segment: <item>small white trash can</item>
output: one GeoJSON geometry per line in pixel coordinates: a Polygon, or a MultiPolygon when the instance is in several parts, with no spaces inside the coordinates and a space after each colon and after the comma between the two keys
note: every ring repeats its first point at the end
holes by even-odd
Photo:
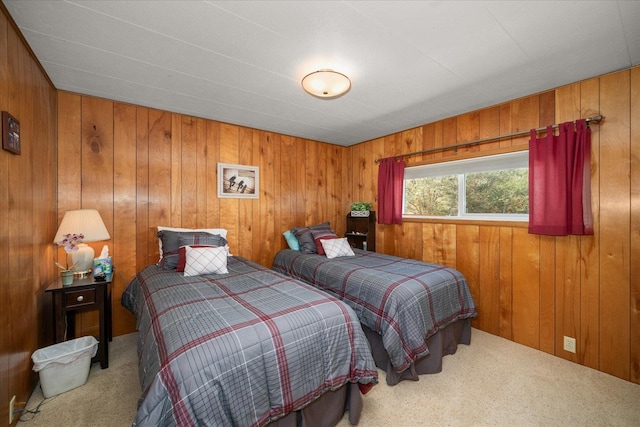
{"type": "Polygon", "coordinates": [[[31,357],[34,364],[33,370],[39,373],[40,382],[44,397],[49,398],[85,384],[87,380],[91,363],[91,359],[97,352],[98,341],[93,336],[88,336],[55,344],[35,351],[31,357]]]}

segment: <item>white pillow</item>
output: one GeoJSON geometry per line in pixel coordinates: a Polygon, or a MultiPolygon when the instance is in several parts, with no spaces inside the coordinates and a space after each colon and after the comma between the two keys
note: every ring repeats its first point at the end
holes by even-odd
{"type": "Polygon", "coordinates": [[[185,262],[184,276],[195,276],[205,274],[228,274],[227,263],[227,249],[223,247],[202,247],[196,248],[185,245],[186,264],[185,262]]]}
{"type": "MultiPolygon", "coordinates": [[[[226,239],[227,237],[227,230],[219,228],[207,229],[198,229],[182,228],[178,228],[162,226],[157,226],[157,232],[164,230],[172,231],[177,232],[206,232],[212,234],[216,234],[220,235],[226,239]]],[[[161,261],[163,256],[162,241],[159,237],[158,239],[159,243],[159,253],[160,257],[159,261],[161,261]]]]}
{"type": "Polygon", "coordinates": [[[343,256],[356,256],[349,244],[346,238],[338,238],[336,239],[321,239],[320,241],[327,257],[328,258],[333,258],[343,256]]]}

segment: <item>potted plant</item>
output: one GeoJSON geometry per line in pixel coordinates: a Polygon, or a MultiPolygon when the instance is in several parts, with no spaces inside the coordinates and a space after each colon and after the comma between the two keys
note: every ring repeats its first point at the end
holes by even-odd
{"type": "Polygon", "coordinates": [[[351,204],[351,216],[354,217],[367,217],[370,215],[371,203],[367,202],[355,202],[351,204]]]}
{"type": "MultiPolygon", "coordinates": [[[[63,240],[56,243],[59,245],[65,247],[65,252],[69,254],[78,250],[78,243],[82,242],[84,238],[83,234],[65,234],[63,240]]],[[[77,263],[70,266],[68,264],[68,255],[66,265],[64,265],[58,262],[54,262],[56,266],[61,269],[61,274],[62,282],[63,286],[67,286],[72,284],[74,279],[74,273],[73,269],[77,263]]]]}
{"type": "Polygon", "coordinates": [[[74,271],[72,270],[75,265],[75,264],[69,267],[68,265],[63,265],[58,262],[55,262],[56,266],[61,269],[61,274],[62,282],[63,286],[67,286],[72,284],[74,279],[74,271]]]}

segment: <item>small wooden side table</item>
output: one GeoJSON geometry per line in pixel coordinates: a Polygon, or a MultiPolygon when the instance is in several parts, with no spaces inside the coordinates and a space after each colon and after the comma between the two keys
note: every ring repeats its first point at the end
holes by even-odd
{"type": "Polygon", "coordinates": [[[376,230],[376,215],[375,211],[370,211],[369,216],[365,217],[352,216],[351,213],[347,214],[346,219],[346,232],[345,236],[349,242],[350,246],[356,248],[374,252],[377,250],[375,246],[376,240],[375,232],[376,230]]]}
{"type": "Polygon", "coordinates": [[[108,274],[105,281],[95,281],[92,275],[86,278],[76,278],[72,284],[64,286],[60,277],[46,288],[46,292],[51,293],[53,305],[53,334],[54,344],[70,339],[75,338],[75,312],[87,310],[99,310],[99,343],[96,355],[92,362],[99,361],[102,369],[108,368],[108,344],[112,339],[112,321],[111,290],[112,276],[108,274]]]}

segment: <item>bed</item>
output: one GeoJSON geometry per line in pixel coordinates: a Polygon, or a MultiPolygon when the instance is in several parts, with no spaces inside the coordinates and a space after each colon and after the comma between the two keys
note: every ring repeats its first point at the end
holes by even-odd
{"type": "Polygon", "coordinates": [[[139,376],[142,391],[134,426],[184,426],[207,425],[261,426],[336,425],[347,410],[350,423],[357,424],[363,404],[361,396],[377,383],[377,372],[366,338],[354,313],[347,305],[319,290],[238,256],[228,256],[226,260],[226,273],[214,273],[186,275],[184,271],[163,268],[162,264],[145,266],[127,286],[120,302],[135,315],[138,335],[139,376]]]}
{"type": "MultiPolygon", "coordinates": [[[[470,319],[477,315],[475,305],[466,280],[458,270],[439,265],[351,248],[349,256],[340,256],[329,258],[326,254],[306,253],[300,250],[285,249],[277,253],[272,266],[274,270],[305,282],[336,296],[353,308],[360,320],[371,346],[376,365],[386,371],[386,383],[393,386],[403,380],[418,380],[420,375],[440,372],[442,368],[442,357],[456,352],[458,344],[470,344],[471,336],[470,319]]],[[[343,240],[334,238],[331,243],[343,240]]]]}

